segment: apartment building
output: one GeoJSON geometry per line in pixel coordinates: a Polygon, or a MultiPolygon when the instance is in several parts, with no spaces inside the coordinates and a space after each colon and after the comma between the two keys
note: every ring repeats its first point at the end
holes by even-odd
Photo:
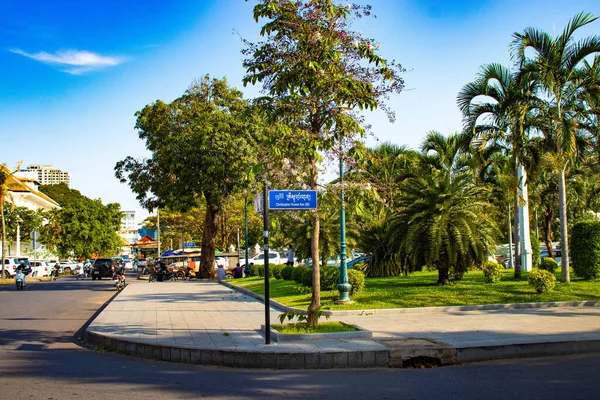
{"type": "Polygon", "coordinates": [[[71,188],[71,173],[62,171],[50,165],[31,165],[26,168],[21,172],[32,172],[37,174],[37,179],[40,185],[52,185],[61,183],[65,183],[71,188]]]}
{"type": "Polygon", "coordinates": [[[132,244],[136,242],[139,238],[137,226],[135,219],[136,211],[122,211],[121,227],[120,231],[120,235],[127,243],[132,244]]]}

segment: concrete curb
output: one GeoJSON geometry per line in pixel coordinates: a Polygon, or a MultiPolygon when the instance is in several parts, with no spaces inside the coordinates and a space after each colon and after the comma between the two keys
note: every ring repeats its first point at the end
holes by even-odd
{"type": "MultiPolygon", "coordinates": [[[[600,300],[589,300],[587,301],[542,302],[529,303],[495,304],[455,306],[431,307],[405,308],[377,309],[351,310],[323,310],[324,314],[329,316],[380,315],[405,314],[416,313],[442,313],[487,310],[506,310],[529,309],[537,309],[559,307],[600,307],[600,300]]],[[[264,296],[251,291],[248,289],[235,285],[225,281],[218,281],[223,285],[264,302],[264,296]]],[[[307,313],[305,309],[291,307],[270,299],[270,305],[284,312],[292,311],[296,312],[307,313]]]]}
{"type": "Polygon", "coordinates": [[[406,341],[380,341],[379,343],[387,346],[389,350],[359,350],[308,352],[278,352],[275,348],[264,351],[251,351],[232,349],[206,349],[156,345],[117,338],[86,331],[86,341],[91,344],[124,354],[165,361],[238,368],[284,369],[328,369],[369,368],[398,368],[417,367],[423,365],[435,365],[442,366],[493,360],[596,353],[600,353],[600,340],[514,344],[506,345],[456,348],[450,345],[426,339],[406,339],[406,341]],[[411,341],[421,343],[411,345],[411,341]]]}
{"type": "Polygon", "coordinates": [[[279,352],[275,349],[266,351],[251,351],[232,349],[205,349],[147,344],[103,335],[86,331],[86,341],[91,344],[124,354],[133,355],[151,359],[166,361],[204,365],[243,368],[284,369],[333,369],[362,368],[387,368],[389,364],[389,350],[359,350],[337,351],[307,352],[279,352]]]}
{"type": "Polygon", "coordinates": [[[514,344],[494,346],[468,347],[458,348],[456,350],[457,363],[464,363],[504,359],[570,355],[578,354],[595,353],[600,352],[600,340],[584,340],[582,341],[571,341],[555,342],[514,344]]]}

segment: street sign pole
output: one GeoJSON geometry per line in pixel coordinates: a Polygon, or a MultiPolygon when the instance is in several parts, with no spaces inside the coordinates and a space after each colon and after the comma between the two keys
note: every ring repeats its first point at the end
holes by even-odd
{"type": "Polygon", "coordinates": [[[268,237],[269,233],[268,224],[268,197],[267,184],[265,180],[263,191],[263,213],[264,235],[264,275],[265,297],[265,338],[267,346],[271,342],[270,327],[270,295],[269,272],[269,248],[268,237]]]}

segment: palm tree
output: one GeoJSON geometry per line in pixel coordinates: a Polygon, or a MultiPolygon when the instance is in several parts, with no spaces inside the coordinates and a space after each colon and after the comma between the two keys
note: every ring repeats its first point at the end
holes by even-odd
{"type": "Polygon", "coordinates": [[[570,281],[568,262],[569,257],[567,215],[566,186],[565,177],[569,162],[576,150],[575,134],[578,129],[578,116],[575,110],[593,82],[588,79],[592,74],[587,77],[582,74],[584,62],[588,56],[600,54],[600,36],[593,35],[576,42],[573,36],[578,29],[598,19],[589,14],[581,12],[569,21],[563,32],[554,38],[544,31],[529,27],[522,32],[513,34],[514,39],[511,45],[512,55],[520,68],[524,71],[535,73],[537,79],[543,88],[542,95],[547,96],[554,110],[551,120],[551,134],[553,138],[554,148],[559,163],[558,174],[559,212],[562,256],[562,263],[561,281],[566,282],[570,281]],[[532,60],[525,55],[527,50],[532,50],[535,56],[532,60]]]}
{"type": "Polygon", "coordinates": [[[443,169],[422,177],[410,178],[403,184],[399,201],[400,209],[392,216],[390,230],[395,234],[395,238],[400,244],[402,256],[406,257],[412,265],[435,267],[438,271],[438,284],[448,284],[450,271],[460,274],[473,264],[484,263],[500,232],[496,224],[495,208],[487,199],[490,191],[486,187],[473,185],[470,177],[466,174],[453,175],[449,170],[443,169]]]}
{"type": "Polygon", "coordinates": [[[6,277],[5,267],[6,249],[6,230],[5,221],[4,204],[7,200],[11,200],[12,207],[14,207],[14,203],[12,201],[12,196],[10,193],[10,189],[18,185],[14,182],[10,182],[10,178],[14,175],[14,173],[20,170],[21,163],[19,162],[15,171],[11,172],[6,166],[0,164],[0,207],[1,223],[2,243],[1,247],[2,253],[0,260],[2,264],[0,277],[6,277]]]}
{"type": "Polygon", "coordinates": [[[446,137],[437,131],[429,131],[421,146],[422,156],[422,160],[425,165],[435,170],[444,170],[449,171],[451,175],[456,175],[465,172],[469,170],[469,161],[470,154],[467,152],[471,138],[468,134],[460,133],[454,133],[446,137]]]}
{"type": "MultiPolygon", "coordinates": [[[[482,67],[475,81],[464,86],[457,98],[457,103],[463,114],[465,131],[473,133],[474,140],[478,141],[479,147],[483,147],[490,143],[495,147],[507,152],[511,155],[513,167],[513,174],[515,178],[520,165],[525,166],[526,172],[532,164],[528,144],[530,140],[529,132],[540,126],[539,111],[543,104],[535,95],[537,83],[530,74],[514,71],[499,64],[487,64],[482,67]]],[[[519,196],[518,185],[513,188],[514,216],[514,231],[516,256],[515,261],[515,277],[521,276],[519,221],[519,196]]],[[[527,190],[527,174],[525,174],[523,181],[519,183],[524,194],[527,190]]],[[[526,248],[530,248],[529,244],[525,243],[526,248]]]]}

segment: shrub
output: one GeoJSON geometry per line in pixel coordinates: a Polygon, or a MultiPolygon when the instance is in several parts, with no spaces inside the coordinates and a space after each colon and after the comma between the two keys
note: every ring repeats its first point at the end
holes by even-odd
{"type": "Polygon", "coordinates": [[[533,239],[532,241],[531,239],[532,253],[532,266],[535,270],[535,268],[539,268],[541,255],[540,244],[539,240],[535,239],[533,239]]]}
{"type": "Polygon", "coordinates": [[[554,288],[556,279],[555,275],[548,271],[542,270],[533,270],[529,275],[528,281],[530,285],[534,286],[538,294],[551,291],[554,288]]]}
{"type": "Polygon", "coordinates": [[[271,275],[276,279],[283,279],[282,275],[283,265],[277,264],[275,265],[269,266],[270,274],[271,275]]]}
{"type": "Polygon", "coordinates": [[[282,279],[287,280],[293,280],[293,276],[295,268],[292,266],[288,266],[290,265],[286,266],[282,269],[282,279]]]}
{"type": "Polygon", "coordinates": [[[600,277],[600,221],[594,220],[585,220],[576,223],[573,227],[571,233],[571,243],[570,248],[571,260],[571,264],[573,271],[576,275],[585,279],[591,279],[600,277]]]}
{"type": "Polygon", "coordinates": [[[350,269],[348,272],[348,281],[352,286],[350,294],[354,294],[358,293],[364,289],[365,285],[365,277],[363,273],[354,269],[350,269]]]}
{"type": "Polygon", "coordinates": [[[331,290],[335,289],[339,279],[339,269],[335,267],[331,266],[325,266],[320,269],[320,286],[323,291],[327,290],[331,290]]]}
{"type": "Polygon", "coordinates": [[[547,257],[548,258],[544,258],[544,259],[539,266],[539,269],[541,270],[550,271],[553,275],[558,267],[558,266],[557,262],[553,258],[547,257]]]}
{"type": "Polygon", "coordinates": [[[312,269],[307,267],[308,268],[305,268],[302,274],[302,282],[301,282],[304,286],[311,287],[312,287],[312,279],[313,271],[312,269]]]}
{"type": "Polygon", "coordinates": [[[500,281],[502,277],[503,267],[499,263],[492,261],[487,261],[483,264],[482,269],[487,283],[496,283],[500,281]]]}
{"type": "Polygon", "coordinates": [[[251,266],[250,275],[254,277],[264,277],[264,265],[257,265],[259,264],[251,266]]]}
{"type": "Polygon", "coordinates": [[[299,266],[295,268],[293,274],[293,280],[298,283],[301,284],[303,283],[302,277],[305,270],[310,268],[303,266],[299,266]]]}

